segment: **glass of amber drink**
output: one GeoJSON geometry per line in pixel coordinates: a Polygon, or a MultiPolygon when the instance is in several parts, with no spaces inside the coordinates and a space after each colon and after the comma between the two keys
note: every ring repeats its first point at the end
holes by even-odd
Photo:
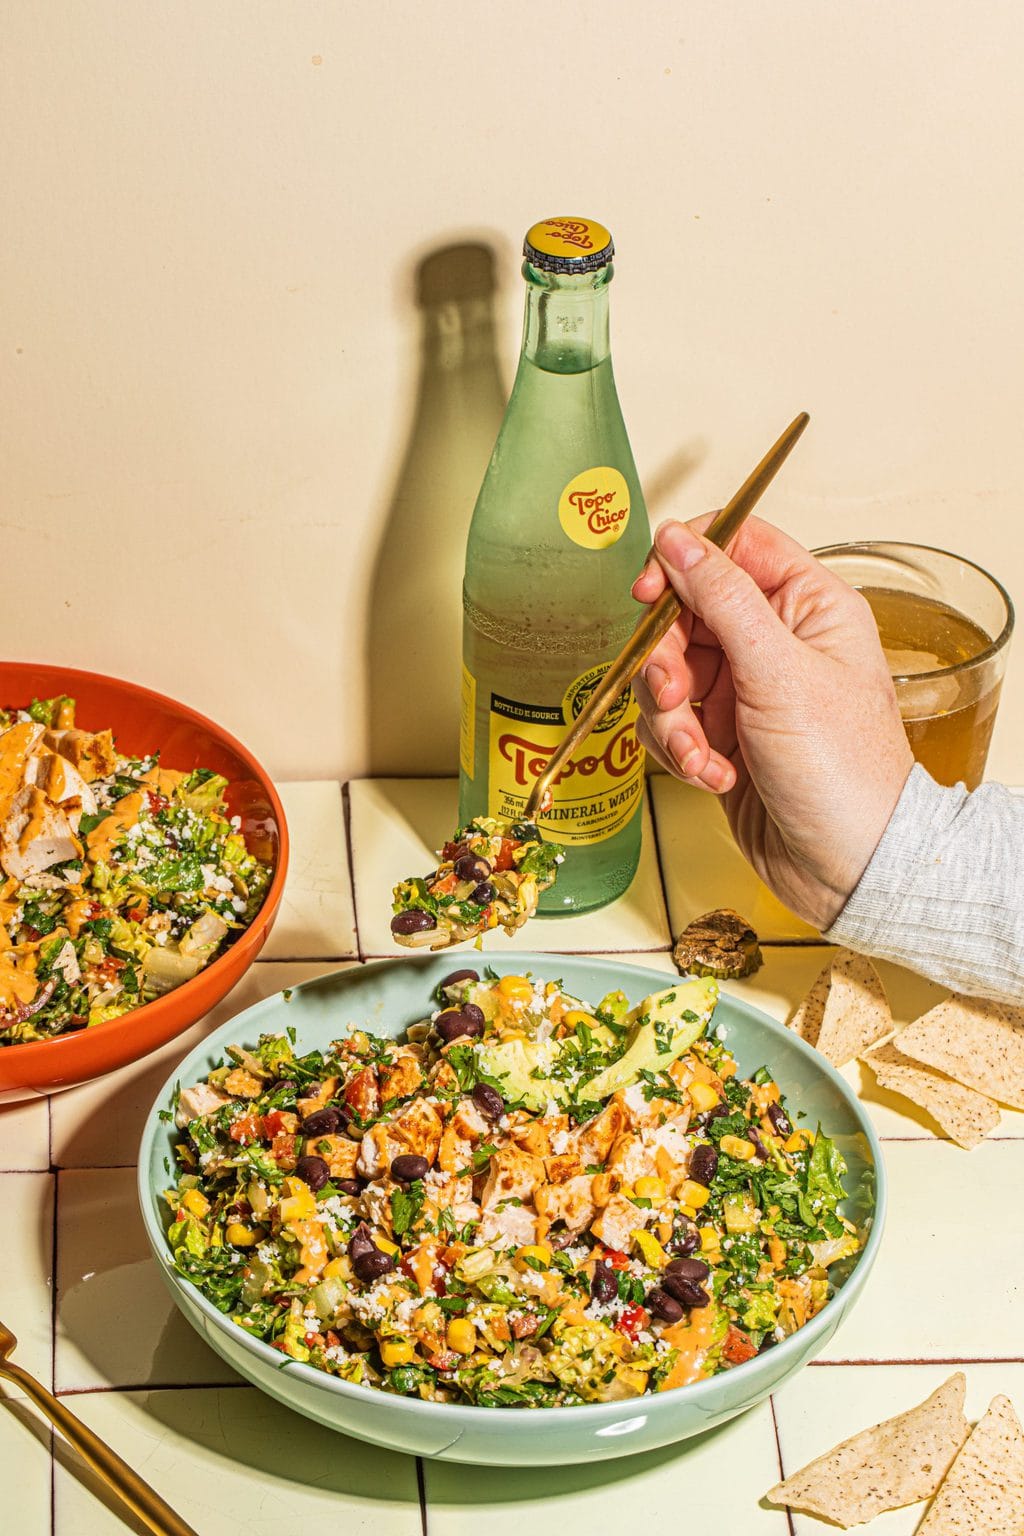
{"type": "Polygon", "coordinates": [[[929,546],[873,541],[830,546],[813,552],[822,563],[863,593],[873,612],[896,689],[901,715],[915,757],[939,783],[975,788],[983,779],[1015,617],[1011,599],[997,580],[967,559],[929,546]]]}

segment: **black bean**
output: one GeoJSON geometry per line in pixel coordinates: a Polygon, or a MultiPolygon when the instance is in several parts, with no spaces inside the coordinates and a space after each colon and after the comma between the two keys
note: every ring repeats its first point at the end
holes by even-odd
{"type": "Polygon", "coordinates": [[[445,1043],[450,1043],[458,1038],[468,1036],[472,1037],[479,1036],[483,1031],[483,1024],[473,1015],[481,1012],[472,1005],[467,1005],[466,1009],[451,1009],[443,1011],[434,1022],[435,1029],[445,1043]]]}
{"type": "Polygon", "coordinates": [[[689,1224],[675,1230],[668,1245],[672,1252],[681,1256],[692,1254],[701,1248],[702,1242],[699,1231],[694,1224],[689,1224]]]}
{"type": "Polygon", "coordinates": [[[327,1107],[310,1114],[302,1123],[301,1127],[303,1135],[309,1138],[334,1135],[339,1131],[342,1120],[340,1112],[335,1107],[327,1107]]]}
{"type": "Polygon", "coordinates": [[[709,1144],[701,1144],[696,1147],[692,1154],[688,1171],[688,1175],[690,1179],[709,1188],[716,1176],[719,1160],[719,1154],[716,1148],[709,1144]]]}
{"type": "Polygon", "coordinates": [[[670,1261],[665,1270],[666,1275],[677,1275],[686,1280],[700,1284],[707,1279],[710,1273],[710,1268],[708,1264],[699,1259],[688,1257],[679,1257],[670,1261]]]}
{"type": "Polygon", "coordinates": [[[614,1272],[609,1265],[600,1261],[595,1264],[590,1286],[591,1296],[597,1301],[603,1303],[610,1301],[617,1295],[617,1280],[614,1272]]]}
{"type": "Polygon", "coordinates": [[[678,1300],[665,1289],[657,1286],[646,1295],[646,1305],[653,1315],[663,1321],[670,1324],[680,1321],[684,1314],[684,1309],[678,1300]]]}
{"type": "Polygon", "coordinates": [[[448,988],[462,982],[479,982],[479,974],[473,969],[461,969],[451,973],[439,983],[438,991],[443,992],[448,988]]]}
{"type": "Polygon", "coordinates": [[[780,1104],[773,1103],[768,1105],[767,1115],[777,1133],[784,1138],[788,1138],[792,1133],[792,1124],[785,1111],[780,1104]]]}
{"type": "Polygon", "coordinates": [[[353,1231],[348,1244],[348,1252],[353,1264],[360,1258],[377,1251],[369,1228],[365,1222],[360,1222],[353,1231]]]}
{"type": "Polygon", "coordinates": [[[511,837],[520,842],[541,842],[541,834],[536,824],[528,821],[521,821],[513,824],[510,828],[511,837]]]}
{"type": "Polygon", "coordinates": [[[747,1133],[748,1138],[754,1146],[759,1157],[764,1160],[767,1160],[768,1154],[763,1142],[758,1131],[755,1127],[749,1127],[747,1133]]]}
{"type": "Polygon", "coordinates": [[[372,1251],[352,1260],[353,1269],[356,1276],[359,1280],[365,1283],[376,1279],[392,1270],[395,1266],[394,1257],[373,1246],[372,1251]]]}
{"type": "Polygon", "coordinates": [[[334,1181],[336,1188],[342,1193],[350,1196],[357,1197],[361,1194],[363,1186],[360,1180],[356,1178],[347,1178],[334,1181]]]}
{"type": "Polygon", "coordinates": [[[407,1183],[423,1178],[430,1168],[427,1158],[417,1154],[401,1154],[392,1160],[390,1166],[390,1174],[394,1180],[407,1183]]]}
{"type": "Polygon", "coordinates": [[[390,925],[392,933],[399,935],[406,936],[430,930],[436,927],[436,921],[433,915],[420,909],[413,909],[393,915],[390,925]]]}
{"type": "Polygon", "coordinates": [[[479,906],[487,906],[493,901],[495,893],[494,885],[487,880],[476,886],[470,894],[469,900],[479,906]]]}
{"type": "Polygon", "coordinates": [[[473,1088],[471,1097],[475,1105],[485,1116],[493,1121],[499,1120],[505,1112],[505,1104],[500,1094],[491,1085],[480,1082],[473,1088]]]}
{"type": "Polygon", "coordinates": [[[330,1175],[327,1163],[320,1156],[308,1155],[298,1159],[295,1169],[296,1175],[304,1181],[314,1193],[320,1190],[328,1181],[330,1175]]]}
{"type": "Polygon", "coordinates": [[[709,1304],[710,1299],[706,1292],[696,1282],[688,1280],[679,1275],[666,1273],[663,1282],[663,1288],[678,1301],[683,1305],[689,1307],[703,1307],[709,1304]]]}
{"type": "Polygon", "coordinates": [[[488,880],[492,872],[490,863],[486,859],[470,854],[459,857],[454,866],[454,873],[459,880],[472,881],[476,884],[482,881],[488,880]]]}
{"type": "Polygon", "coordinates": [[[486,1021],[485,1016],[481,1008],[477,1005],[473,1003],[465,1003],[461,1009],[463,1016],[473,1025],[479,1026],[479,1031],[483,1031],[486,1021]]]}

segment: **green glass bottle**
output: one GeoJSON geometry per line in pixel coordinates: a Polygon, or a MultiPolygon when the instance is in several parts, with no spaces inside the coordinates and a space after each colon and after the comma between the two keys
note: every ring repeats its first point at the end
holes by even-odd
{"type": "MultiPolygon", "coordinates": [[[[527,286],[524,340],[516,380],[470,526],[464,582],[463,671],[460,766],[460,822],[485,814],[514,820],[521,815],[533,781],[583,703],[634,628],[639,613],[629,591],[651,544],[647,514],[615,387],[609,347],[609,285],[613,274],[611,234],[599,224],[580,218],[554,218],[534,226],[527,235],[523,271],[527,286]]],[[[637,740],[637,705],[628,689],[558,777],[552,810],[539,821],[545,835],[565,845],[568,855],[554,887],[541,898],[541,912],[571,914],[598,908],[623,893],[635,875],[640,848],[645,753],[637,740]]]]}

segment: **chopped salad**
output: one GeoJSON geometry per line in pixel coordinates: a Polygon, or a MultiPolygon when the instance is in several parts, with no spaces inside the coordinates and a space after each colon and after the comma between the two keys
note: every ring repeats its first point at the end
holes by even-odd
{"type": "Polygon", "coordinates": [[[396,942],[407,947],[427,946],[436,951],[475,937],[501,926],[510,937],[536,912],[539,895],[553,884],[565,853],[559,846],[543,840],[536,826],[528,822],[509,823],[480,816],[456,832],[454,839],[443,846],[437,869],[423,877],[410,877],[395,886],[391,932],[396,942]]]}
{"type": "Polygon", "coordinates": [[[440,983],[432,1012],[397,1041],[356,1029],[324,1050],[304,1050],[291,1035],[262,1037],[252,1048],[234,1047],[204,1082],[177,1092],[173,1116],[180,1133],[167,1236],[175,1267],[240,1328],[295,1360],[357,1384],[434,1402],[533,1407],[610,1401],[678,1387],[735,1367],[799,1329],[831,1296],[836,1265],[859,1252],[862,1235],[841,1212],[845,1163],[828,1136],[796,1127],[767,1066],[745,1078],[711,1022],[719,991],[713,979],[688,978],[634,1006],[618,991],[593,1007],[552,980],[462,970],[440,983]]]}
{"type": "Polygon", "coordinates": [[[192,978],[254,920],[270,884],[272,869],[248,851],[237,821],[225,809],[226,779],[202,767],[187,773],[162,767],[156,750],[142,759],[119,753],[110,730],[91,732],[76,726],[74,700],[64,696],[0,711],[0,1046],[45,1040],[118,1017],[192,978]]]}

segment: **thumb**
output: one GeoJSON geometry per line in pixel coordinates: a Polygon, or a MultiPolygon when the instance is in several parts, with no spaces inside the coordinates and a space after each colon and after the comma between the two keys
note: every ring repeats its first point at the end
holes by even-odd
{"type": "Polygon", "coordinates": [[[682,603],[713,633],[726,653],[737,688],[758,690],[773,685],[791,669],[792,636],[751,576],[713,544],[682,522],[671,520],[658,527],[653,546],[669,582],[682,603]]]}

